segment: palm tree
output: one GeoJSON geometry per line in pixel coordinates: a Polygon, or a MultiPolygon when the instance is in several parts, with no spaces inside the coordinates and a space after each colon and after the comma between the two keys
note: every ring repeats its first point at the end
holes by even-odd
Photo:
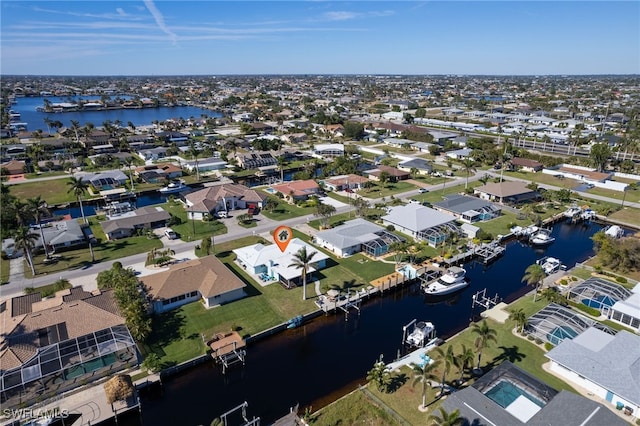
{"type": "Polygon", "coordinates": [[[448,345],[446,352],[439,348],[435,348],[436,353],[440,356],[444,364],[441,387],[441,395],[444,395],[445,391],[446,379],[446,375],[449,374],[451,367],[455,362],[455,356],[453,350],[453,345],[448,345]]]}
{"type": "Polygon", "coordinates": [[[418,382],[422,384],[422,404],[419,408],[426,408],[426,403],[427,387],[430,386],[433,381],[437,381],[438,377],[435,371],[439,365],[439,361],[433,361],[426,363],[422,366],[411,362],[410,366],[414,375],[414,379],[411,386],[415,386],[418,382]]]}
{"type": "Polygon", "coordinates": [[[520,330],[521,333],[526,323],[526,315],[523,309],[519,308],[520,309],[510,311],[509,318],[511,320],[515,321],[516,323],[516,328],[520,330]]]}
{"type": "Polygon", "coordinates": [[[475,345],[478,352],[478,359],[477,368],[479,371],[481,361],[482,349],[489,347],[489,341],[497,342],[497,334],[496,330],[491,328],[485,319],[480,323],[472,323],[472,333],[476,334],[475,345]]]}
{"type": "Polygon", "coordinates": [[[132,165],[134,164],[133,157],[129,156],[124,159],[125,166],[126,166],[129,171],[129,175],[131,183],[131,190],[134,191],[135,189],[134,184],[134,180],[132,174],[132,165]]]}
{"type": "Polygon", "coordinates": [[[522,278],[521,282],[525,282],[529,285],[535,285],[534,299],[535,303],[539,285],[543,281],[546,276],[544,270],[541,265],[533,264],[526,268],[524,276],[522,278]]]}
{"type": "Polygon", "coordinates": [[[472,348],[467,348],[465,344],[462,344],[461,348],[461,352],[454,358],[454,363],[459,370],[460,374],[459,384],[463,383],[464,379],[464,372],[473,361],[475,357],[475,355],[472,348]]]}
{"type": "Polygon", "coordinates": [[[31,229],[27,226],[20,226],[15,232],[13,236],[16,249],[22,250],[34,276],[36,275],[34,264],[32,257],[32,252],[35,246],[35,242],[38,238],[37,234],[31,232],[31,229]]]}
{"type": "Polygon", "coordinates": [[[43,229],[40,225],[41,220],[44,215],[48,216],[49,212],[46,201],[42,200],[40,196],[33,198],[27,199],[27,205],[36,222],[36,224],[40,230],[40,234],[45,254],[45,257],[49,257],[47,246],[44,236],[43,229]]]}
{"type": "Polygon", "coordinates": [[[79,137],[80,129],[81,128],[78,120],[72,120],[70,121],[71,125],[71,129],[74,131],[75,137],[76,144],[77,143],[81,142],[80,141],[79,137]]]}
{"type": "Polygon", "coordinates": [[[196,179],[198,182],[200,179],[199,171],[198,158],[200,151],[198,150],[193,142],[191,142],[189,152],[192,157],[193,155],[193,157],[195,161],[196,179]]]}
{"type": "Polygon", "coordinates": [[[460,413],[458,409],[448,412],[443,408],[439,406],[439,414],[434,414],[430,415],[428,419],[431,423],[428,424],[431,426],[462,426],[466,421],[464,418],[460,417],[460,413]]]}
{"type": "Polygon", "coordinates": [[[390,373],[385,364],[382,360],[382,354],[380,359],[374,363],[373,368],[369,371],[368,371],[366,379],[371,382],[375,383],[378,390],[385,392],[390,381],[390,373]]]}
{"type": "Polygon", "coordinates": [[[82,177],[76,178],[75,176],[71,176],[66,184],[70,186],[67,193],[72,193],[76,196],[80,206],[83,220],[86,225],[87,221],[84,213],[82,201],[82,196],[88,191],[88,186],[87,182],[82,179],[82,177]]]}
{"type": "Polygon", "coordinates": [[[307,272],[311,262],[313,258],[317,252],[307,253],[306,245],[298,250],[298,252],[294,254],[292,263],[287,267],[294,267],[297,269],[301,269],[301,273],[303,281],[303,295],[302,299],[306,301],[306,288],[307,272]]]}
{"type": "Polygon", "coordinates": [[[284,167],[287,163],[287,162],[284,157],[284,156],[281,155],[276,158],[277,162],[278,170],[279,168],[281,178],[281,182],[285,181],[284,180],[284,167]]]}
{"type": "Polygon", "coordinates": [[[461,161],[461,163],[466,174],[465,191],[468,187],[468,182],[469,176],[471,173],[476,171],[475,164],[475,162],[469,158],[466,158],[461,161]]]}

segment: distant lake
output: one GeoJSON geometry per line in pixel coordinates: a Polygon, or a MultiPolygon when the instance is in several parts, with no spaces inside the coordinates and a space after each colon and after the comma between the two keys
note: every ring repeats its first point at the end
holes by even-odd
{"type": "MultiPolygon", "coordinates": [[[[135,126],[150,125],[154,120],[162,121],[173,118],[182,118],[187,119],[191,117],[199,118],[203,115],[216,118],[223,116],[219,112],[193,106],[160,107],[156,108],[128,109],[97,111],[85,111],[54,113],[36,112],[36,108],[44,106],[44,100],[46,99],[53,103],[85,101],[92,101],[101,100],[100,96],[83,96],[74,98],[64,97],[20,97],[16,98],[17,103],[11,106],[11,109],[21,114],[19,121],[28,124],[27,128],[31,131],[41,129],[46,132],[47,127],[43,119],[48,118],[53,121],[58,120],[66,127],[70,127],[72,120],[78,121],[82,127],[88,122],[93,123],[95,127],[101,127],[103,122],[120,120],[123,126],[127,126],[127,122],[132,122],[135,126]]],[[[130,96],[120,95],[121,99],[131,99],[130,96]]],[[[119,96],[110,96],[114,99],[119,96]]]]}

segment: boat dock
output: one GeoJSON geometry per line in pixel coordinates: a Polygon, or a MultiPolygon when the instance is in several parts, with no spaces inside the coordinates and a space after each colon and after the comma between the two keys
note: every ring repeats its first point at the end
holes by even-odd
{"type": "Polygon", "coordinates": [[[421,348],[417,349],[398,359],[386,365],[387,369],[390,371],[400,370],[399,369],[404,366],[410,366],[411,364],[424,365],[424,363],[429,362],[430,359],[427,354],[428,352],[442,343],[442,339],[436,338],[431,341],[425,346],[421,348]]]}
{"type": "Polygon", "coordinates": [[[235,331],[230,333],[216,335],[213,340],[207,343],[211,350],[211,357],[217,362],[221,364],[223,368],[223,372],[226,372],[226,369],[235,364],[240,363],[244,365],[246,353],[245,347],[247,342],[235,331]]]}
{"type": "Polygon", "coordinates": [[[498,241],[493,241],[491,242],[478,245],[462,253],[460,253],[444,260],[444,262],[448,265],[458,264],[479,257],[482,263],[486,264],[496,259],[503,254],[506,249],[500,245],[498,241]]]}

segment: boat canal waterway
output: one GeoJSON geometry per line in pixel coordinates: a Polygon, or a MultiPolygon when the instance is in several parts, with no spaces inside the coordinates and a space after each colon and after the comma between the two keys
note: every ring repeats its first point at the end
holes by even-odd
{"type": "Polygon", "coordinates": [[[516,241],[509,241],[503,257],[488,265],[471,262],[465,265],[471,285],[452,298],[437,303],[429,302],[416,285],[408,286],[389,293],[382,297],[374,297],[361,305],[361,313],[352,310],[346,322],[344,313],[322,316],[300,326],[255,342],[247,347],[247,361],[244,367],[233,368],[223,375],[219,367],[209,361],[164,379],[162,396],[142,399],[142,417],[145,425],[175,424],[190,425],[209,424],[212,419],[246,401],[248,418],[259,417],[265,425],[284,415],[298,403],[302,409],[310,406],[317,410],[366,382],[365,376],[382,353],[386,363],[395,360],[401,347],[402,326],[414,319],[434,322],[439,337],[448,338],[468,326],[472,315],[477,316],[480,311],[472,312],[472,295],[486,287],[488,296],[498,295],[509,303],[532,289],[520,281],[527,267],[543,256],[554,256],[570,267],[593,255],[591,236],[603,226],[592,222],[583,224],[558,223],[553,229],[554,243],[543,248],[535,248],[516,241]]]}

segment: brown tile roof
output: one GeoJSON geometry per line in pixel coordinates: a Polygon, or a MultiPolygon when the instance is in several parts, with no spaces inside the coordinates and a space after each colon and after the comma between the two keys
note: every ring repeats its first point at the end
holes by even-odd
{"type": "Polygon", "coordinates": [[[186,210],[200,212],[211,212],[222,198],[227,197],[233,197],[240,198],[247,202],[261,202],[265,200],[267,196],[257,191],[240,184],[225,184],[214,186],[190,193],[185,196],[186,200],[193,204],[186,210]]]}
{"type": "Polygon", "coordinates": [[[536,168],[543,167],[543,164],[535,160],[523,158],[515,157],[510,162],[514,165],[526,167],[536,168]]]}
{"type": "Polygon", "coordinates": [[[346,176],[339,176],[326,179],[326,181],[334,185],[345,185],[348,183],[350,184],[363,183],[368,181],[368,179],[362,176],[357,175],[353,174],[350,174],[346,176]]]}
{"type": "Polygon", "coordinates": [[[378,165],[376,169],[368,170],[366,173],[376,176],[380,176],[380,173],[384,172],[388,173],[391,177],[400,177],[409,176],[411,172],[401,170],[390,166],[378,165]]]}
{"type": "Polygon", "coordinates": [[[506,197],[529,193],[533,192],[531,189],[527,188],[526,184],[522,182],[516,181],[505,181],[500,183],[489,183],[483,186],[475,188],[476,191],[482,192],[499,197],[506,197]]]}
{"type": "Polygon", "coordinates": [[[26,314],[32,312],[32,307],[33,303],[38,302],[42,299],[40,293],[33,293],[15,297],[11,301],[11,316],[17,316],[26,314]]]}
{"type": "MultiPolygon", "coordinates": [[[[0,364],[3,370],[14,368],[32,357],[40,346],[38,331],[55,325],[64,330],[63,340],[80,337],[109,327],[124,324],[124,320],[117,309],[112,290],[108,290],[96,296],[90,294],[86,299],[62,302],[62,294],[51,300],[53,305],[40,310],[9,318],[6,311],[0,315],[0,334],[2,338],[0,342],[0,347],[5,349],[0,355],[0,364]],[[101,305],[110,308],[105,310],[101,305]],[[108,302],[104,299],[112,299],[108,302]]],[[[40,302],[36,302],[32,306],[44,305],[40,302]]],[[[77,296],[81,293],[77,291],[73,295],[77,296]]]]}
{"type": "Polygon", "coordinates": [[[611,175],[608,173],[604,173],[593,171],[574,168],[563,166],[558,169],[558,171],[570,173],[583,176],[592,180],[598,181],[602,181],[608,179],[611,175]]]}
{"type": "Polygon", "coordinates": [[[164,300],[194,291],[199,291],[203,297],[208,298],[247,286],[215,256],[205,257],[171,265],[167,271],[143,277],[139,280],[146,286],[155,300],[164,300]]]}
{"type": "Polygon", "coordinates": [[[308,195],[317,192],[320,188],[316,181],[309,179],[311,180],[305,180],[293,181],[277,185],[273,185],[272,188],[286,196],[287,196],[293,192],[294,196],[308,195]]]}

